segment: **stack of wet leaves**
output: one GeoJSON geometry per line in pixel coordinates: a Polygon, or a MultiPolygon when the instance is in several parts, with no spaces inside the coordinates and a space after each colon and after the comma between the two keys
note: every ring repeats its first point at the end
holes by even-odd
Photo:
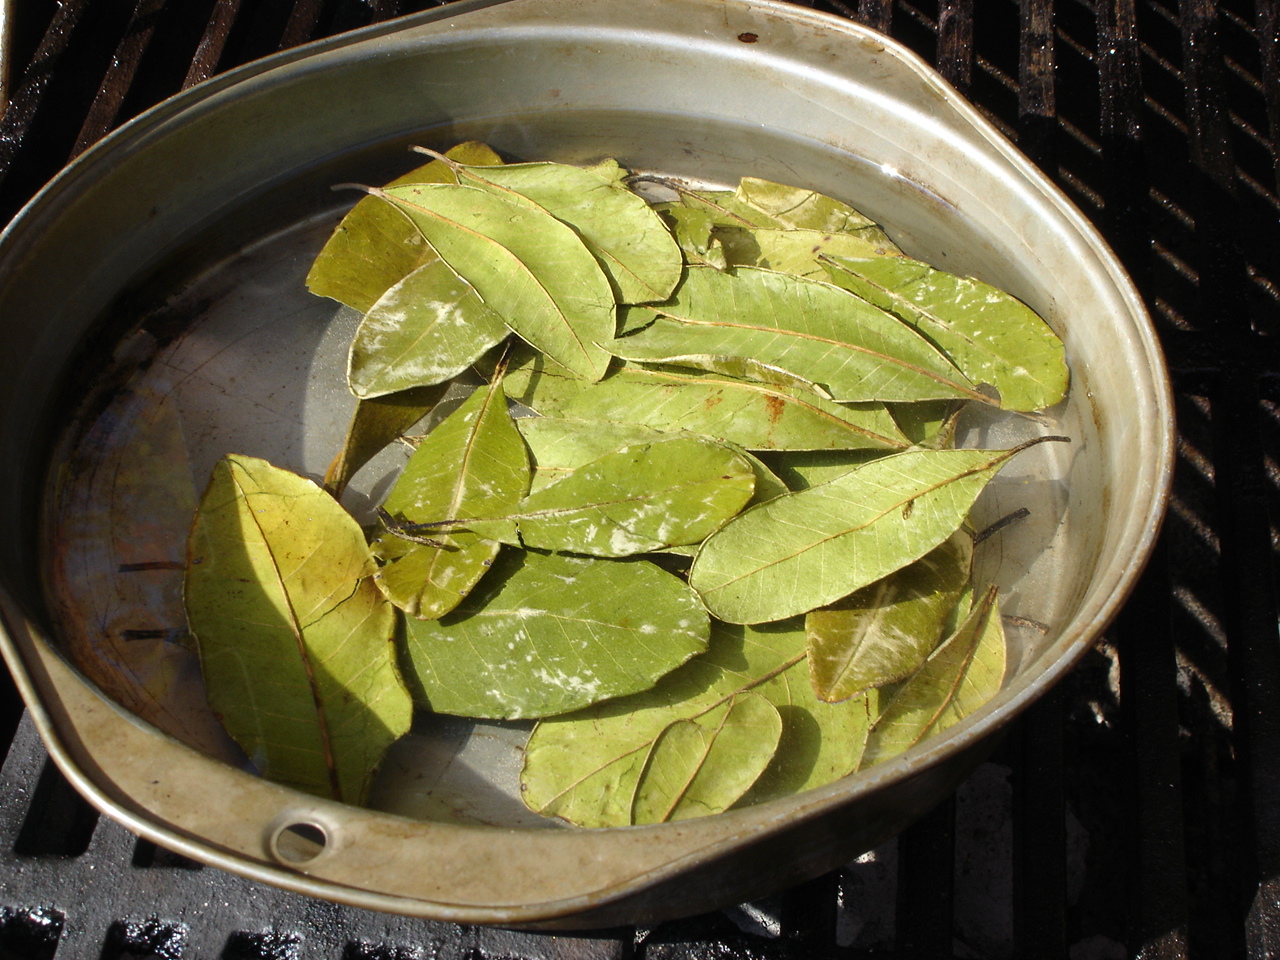
{"type": "Polygon", "coordinates": [[[587,826],[621,825],[690,817],[812,788],[886,759],[967,715],[1000,688],[1006,648],[995,590],[972,585],[968,512],[986,483],[1020,450],[951,449],[956,411],[966,402],[1025,412],[1060,402],[1068,384],[1061,344],[1041,319],[1007,294],[905,257],[877,226],[841,202],[801,189],[745,178],[734,192],[694,190],[672,183],[665,202],[643,200],[619,165],[503,164],[486,146],[465,144],[360,201],[342,222],[309,273],[308,286],[365,314],[350,350],[349,385],[359,400],[345,446],[321,487],[251,456],[229,456],[217,467],[193,526],[185,597],[212,704],[265,777],[359,804],[386,747],[408,731],[414,710],[496,719],[535,719],[522,774],[522,796],[533,809],[587,826]],[[354,472],[433,409],[449,388],[480,371],[479,385],[416,444],[368,535],[336,502],[354,472]]]}

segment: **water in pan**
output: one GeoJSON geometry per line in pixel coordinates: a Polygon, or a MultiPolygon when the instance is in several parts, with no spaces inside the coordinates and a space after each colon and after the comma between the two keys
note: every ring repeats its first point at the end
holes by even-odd
{"type": "MultiPolygon", "coordinates": [[[[192,746],[241,766],[246,762],[204,703],[197,662],[182,622],[181,586],[185,538],[196,503],[214,462],[229,451],[263,457],[306,476],[320,478],[338,449],[355,402],[344,381],[347,346],[359,318],[352,311],[308,294],[302,278],[345,206],[345,202],[270,233],[198,276],[171,298],[162,335],[145,325],[122,339],[100,382],[90,388],[84,417],[69,431],[54,470],[55,492],[49,512],[48,584],[63,650],[100,688],[131,711],[192,746]]],[[[382,810],[421,818],[518,826],[553,825],[526,810],[517,795],[520,748],[529,727],[427,717],[388,756],[370,802],[382,810]]],[[[992,484],[974,513],[978,527],[1025,507],[1032,515],[1014,530],[991,538],[981,551],[982,574],[1001,583],[1006,612],[1022,619],[1010,624],[1012,669],[1025,661],[1069,608],[1058,574],[1073,551],[1059,549],[1065,541],[1066,477],[1078,449],[1064,452],[1055,445],[1026,452],[992,484]]],[[[360,472],[343,503],[366,522],[407,455],[393,446],[360,472]]],[[[1061,431],[1025,418],[984,416],[964,424],[964,445],[1008,446],[1037,433],[1061,431]]],[[[776,170],[743,170],[783,178],[776,170]]]]}

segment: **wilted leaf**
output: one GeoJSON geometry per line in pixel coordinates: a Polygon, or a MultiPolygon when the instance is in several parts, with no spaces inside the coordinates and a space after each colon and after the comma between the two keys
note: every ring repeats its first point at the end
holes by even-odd
{"type": "Polygon", "coordinates": [[[362,802],[386,748],[409,729],[412,704],[399,674],[393,645],[394,611],[370,581],[374,566],[358,524],[325,493],[309,481],[254,458],[230,455],[218,463],[200,505],[189,541],[185,599],[189,622],[198,642],[207,693],[214,711],[265,776],[305,791],[356,804],[362,802]]]}
{"type": "Polygon", "coordinates": [[[525,340],[570,370],[590,380],[598,380],[608,367],[609,355],[599,344],[610,339],[615,328],[615,302],[612,288],[596,260],[573,229],[538,208],[470,186],[450,184],[423,184],[392,187],[376,193],[407,215],[438,254],[461,277],[473,286],[481,299],[525,340]]]}
{"type": "MultiPolygon", "coordinates": [[[[433,429],[416,449],[383,506],[385,510],[413,522],[446,517],[489,516],[510,510],[527,492],[530,473],[525,446],[510,417],[501,383],[478,389],[456,410],[433,429]]],[[[434,537],[438,545],[411,543],[386,534],[376,546],[384,565],[375,580],[391,602],[417,618],[438,618],[454,608],[484,575],[497,555],[499,543],[466,531],[443,531],[434,537]]]]}
{"type": "MultiPolygon", "coordinates": [[[[311,293],[337,300],[363,313],[367,312],[388,289],[414,270],[437,257],[416,228],[399,212],[372,196],[360,200],[343,219],[312,265],[306,280],[311,293]]],[[[433,161],[391,182],[393,186],[411,183],[456,183],[453,173],[445,163],[433,161]]],[[[454,146],[445,156],[460,162],[476,165],[501,164],[500,158],[487,146],[472,141],[454,146]]]]}
{"type": "Polygon", "coordinates": [[[829,482],[752,507],[713,534],[700,549],[690,572],[690,581],[713,615],[730,622],[747,623],[776,620],[829,604],[922,557],[958,529],[984,486],[1010,458],[1027,447],[1028,443],[1008,451],[972,450],[914,450],[876,460],[829,482]]]}
{"type": "Polygon", "coordinates": [[[352,477],[380,451],[399,437],[430,412],[445,393],[446,383],[407,390],[371,399],[358,401],[348,428],[343,448],[331,463],[324,477],[325,486],[336,499],[340,498],[352,477]]]}
{"type": "Polygon", "coordinates": [[[680,278],[683,266],[679,247],[659,215],[621,181],[624,172],[611,160],[591,169],[550,162],[521,163],[506,166],[454,167],[460,182],[492,190],[511,199],[511,193],[527,198],[552,216],[572,226],[596,258],[613,285],[618,303],[640,303],[667,299],[680,278]]]}
{"type": "MultiPolygon", "coordinates": [[[[684,434],[628,445],[587,463],[560,480],[533,493],[510,510],[492,519],[462,521],[464,528],[514,545],[610,557],[622,557],[700,541],[741,510],[752,496],[755,472],[743,456],[712,440],[684,434]]],[[[451,522],[440,529],[457,527],[451,522]]]]}
{"type": "Polygon", "coordinates": [[[717,712],[712,723],[705,717],[677,721],[669,725],[654,742],[638,785],[632,817],[633,824],[646,824],[680,820],[720,812],[729,807],[750,788],[770,761],[782,732],[782,720],[776,708],[765,698],[750,692],[730,697],[726,710],[717,712]]]}
{"type": "Polygon", "coordinates": [[[821,385],[837,401],[909,401],[957,397],[986,400],[930,343],[892,316],[833,285],[766,270],[742,267],[730,273],[692,266],[671,301],[654,307],[660,315],[652,324],[607,344],[613,353],[625,359],[693,364],[698,356],[760,358],[804,380],[821,385]]]}
{"type": "MultiPolygon", "coordinates": [[[[867,707],[861,700],[827,705],[814,699],[805,664],[803,631],[797,621],[760,628],[730,626],[713,622],[711,642],[707,652],[660,680],[652,690],[539,723],[529,741],[522,778],[523,797],[532,810],[585,826],[619,826],[631,823],[635,812],[670,808],[672,804],[654,770],[645,771],[652,750],[670,727],[691,721],[713,731],[733,705],[746,693],[762,696],[776,707],[784,723],[780,741],[770,720],[758,726],[758,738],[752,749],[736,738],[733,752],[711,753],[697,774],[706,782],[720,778],[733,788],[716,797],[721,810],[733,802],[728,795],[743,786],[752,771],[764,769],[749,795],[760,800],[816,786],[852,772],[859,765],[867,724],[867,707]],[[642,774],[645,788],[658,790],[650,797],[641,792],[642,774]]],[[[678,784],[690,767],[686,762],[665,778],[678,784]]],[[[717,812],[709,804],[702,812],[717,812]]]]}
{"type": "Polygon", "coordinates": [[[625,365],[616,369],[597,384],[585,383],[536,358],[509,371],[505,380],[511,397],[546,416],[638,422],[665,431],[681,429],[733,442],[749,450],[792,449],[904,449],[908,444],[882,404],[846,406],[827,401],[811,392],[797,393],[780,386],[746,381],[720,375],[625,365]]]}
{"type": "Polygon", "coordinates": [[[604,562],[560,555],[506,551],[485,583],[453,613],[437,621],[409,620],[405,632],[416,698],[436,712],[494,718],[541,717],[570,711],[605,699],[649,688],[658,678],[706,648],[709,621],[696,597],[681,580],[644,561],[604,562]]]}
{"type": "Polygon", "coordinates": [[[973,610],[953,635],[940,646],[899,690],[872,725],[862,763],[864,769],[901,753],[927,737],[956,723],[988,702],[1000,689],[1006,667],[1006,645],[995,587],[991,587],[975,604],[973,610]]]}
{"type": "Polygon", "coordinates": [[[939,643],[947,618],[970,579],[972,539],[960,532],[918,560],[835,603],[809,612],[806,617],[806,632],[811,680],[817,697],[834,703],[904,678],[917,669],[939,643]]]}
{"type": "Polygon", "coordinates": [[[828,269],[831,281],[900,317],[943,350],[973,383],[988,383],[999,389],[1002,408],[1028,412],[1050,407],[1065,397],[1069,378],[1063,345],[1046,323],[1028,307],[1002,291],[974,279],[954,276],[908,258],[886,259],[834,259],[828,269]]]}

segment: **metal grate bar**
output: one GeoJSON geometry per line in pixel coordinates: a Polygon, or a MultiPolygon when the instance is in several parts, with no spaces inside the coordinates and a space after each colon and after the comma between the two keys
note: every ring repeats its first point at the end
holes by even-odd
{"type": "Polygon", "coordinates": [[[182,84],[182,89],[186,89],[210,77],[216,72],[233,25],[241,4],[241,0],[217,0],[213,14],[192,60],[190,68],[182,84]]]}

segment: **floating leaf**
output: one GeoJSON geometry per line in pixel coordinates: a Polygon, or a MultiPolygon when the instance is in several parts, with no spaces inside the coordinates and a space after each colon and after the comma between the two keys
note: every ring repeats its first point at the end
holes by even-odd
{"type": "Polygon", "coordinates": [[[760,457],[774,474],[785,483],[789,491],[798,491],[830,481],[887,454],[882,450],[829,450],[824,451],[771,451],[761,452],[760,457]]]}
{"type": "Polygon", "coordinates": [[[674,204],[661,204],[656,207],[669,227],[688,264],[704,265],[717,269],[724,269],[728,266],[722,243],[711,233],[717,220],[709,210],[674,204]]]}
{"type": "Polygon", "coordinates": [[[561,555],[510,551],[502,555],[489,579],[452,614],[438,621],[408,620],[405,639],[416,700],[434,711],[468,716],[511,719],[548,716],[651,687],[657,679],[706,648],[710,621],[686,583],[644,561],[606,563],[561,555]]]}
{"type": "Polygon", "coordinates": [[[744,457],[720,443],[691,435],[678,435],[625,446],[584,465],[557,482],[532,493],[505,515],[491,519],[461,521],[467,530],[517,545],[609,557],[621,557],[700,541],[744,507],[754,490],[754,471],[744,457]]]}
{"type": "Polygon", "coordinates": [[[836,258],[827,269],[832,282],[854,292],[887,311],[896,314],[943,350],[973,383],[989,383],[999,391],[1001,406],[1009,410],[1030,411],[1051,407],[1065,397],[1069,379],[1062,342],[1036,313],[1012,296],[972,278],[962,278],[935,269],[926,264],[905,258],[848,260],[836,258]]]}
{"type": "MultiPolygon", "coordinates": [[[[486,516],[504,512],[520,501],[528,489],[530,472],[525,446],[510,417],[501,383],[477,389],[463,404],[433,429],[416,449],[383,506],[385,510],[413,522],[445,517],[486,516]]],[[[434,537],[438,545],[412,543],[387,535],[376,545],[385,564],[375,579],[385,595],[400,608],[418,618],[438,618],[454,608],[484,575],[497,555],[499,543],[466,531],[442,531],[434,537]]]]}
{"type": "Polygon", "coordinates": [[[740,180],[735,196],[745,207],[768,215],[772,220],[772,226],[855,236],[874,245],[887,253],[898,253],[898,249],[876,223],[848,205],[812,190],[790,186],[752,177],[745,177],[740,180]]]}
{"type": "Polygon", "coordinates": [[[546,416],[599,419],[641,423],[666,431],[681,429],[733,442],[749,450],[792,449],[904,449],[908,444],[882,404],[842,406],[808,392],[799,395],[779,386],[745,381],[721,375],[630,366],[619,367],[597,384],[586,384],[536,358],[508,371],[506,382],[511,397],[546,416]]]}
{"type": "Polygon", "coordinates": [[[834,703],[910,676],[932,652],[942,635],[946,620],[969,581],[972,551],[971,538],[962,533],[952,537],[920,559],[831,605],[807,613],[806,633],[811,680],[817,697],[834,703]]]}
{"type": "Polygon", "coordinates": [[[572,228],[539,209],[478,188],[456,184],[421,184],[387,188],[377,192],[410,218],[439,256],[460,276],[473,286],[481,299],[525,340],[571,371],[592,381],[604,376],[610,355],[598,344],[609,340],[615,327],[615,302],[612,288],[596,260],[572,228]]]}
{"type": "MultiPolygon", "coordinates": [[[[622,826],[633,822],[634,812],[658,810],[673,806],[648,758],[669,727],[692,721],[711,731],[719,727],[725,714],[746,694],[757,694],[776,706],[784,724],[780,742],[770,721],[758,727],[759,739],[750,751],[738,739],[732,752],[711,753],[697,773],[704,783],[720,779],[729,787],[718,798],[719,809],[728,807],[753,770],[765,769],[757,784],[769,783],[761,798],[814,786],[850,773],[859,766],[867,723],[867,706],[861,701],[825,705],[814,698],[805,663],[803,631],[797,621],[760,628],[730,626],[713,622],[709,650],[659,681],[652,690],[539,723],[529,741],[522,778],[522,796],[531,809],[584,826],[622,826]],[[657,790],[653,797],[641,792],[643,775],[645,789],[657,790]]],[[[669,758],[677,767],[661,779],[677,783],[686,778],[691,764],[677,756],[669,758]]],[[[701,812],[717,812],[709,804],[701,812]]]]}
{"type": "MultiPolygon", "coordinates": [[[[334,299],[365,314],[388,289],[414,270],[437,257],[420,233],[402,214],[374,197],[364,197],[348,212],[314,262],[305,281],[313,294],[334,299]]],[[[393,186],[411,183],[454,183],[454,174],[445,163],[433,161],[391,182],[393,186]]],[[[486,145],[468,141],[447,151],[446,157],[474,165],[501,164],[501,159],[486,145]]]]}
{"type": "Polygon", "coordinates": [[[369,578],[374,569],[359,526],[325,493],[309,481],[254,458],[229,455],[216,466],[197,513],[189,541],[185,599],[189,622],[198,642],[207,693],[214,711],[266,777],[308,792],[355,804],[362,802],[386,748],[409,729],[412,704],[399,674],[393,645],[394,613],[369,578]]]}
{"type": "Polygon", "coordinates": [[[380,451],[399,437],[430,412],[445,393],[446,383],[412,389],[358,402],[349,425],[342,449],[329,466],[324,479],[325,486],[336,499],[341,497],[352,477],[380,451]]]}
{"type": "Polygon", "coordinates": [[[460,182],[495,191],[510,198],[514,194],[532,201],[552,216],[571,225],[597,259],[613,285],[618,303],[640,303],[667,299],[681,276],[683,264],[679,247],[660,217],[643,199],[630,191],[621,180],[625,172],[612,160],[590,169],[549,162],[539,162],[479,167],[453,166],[460,182]]]}
{"type": "Polygon", "coordinates": [[[608,343],[614,354],[629,360],[688,362],[696,355],[767,359],[768,364],[826,388],[834,399],[848,401],[894,400],[905,401],[958,397],[986,400],[931,344],[882,310],[832,285],[765,270],[744,267],[728,273],[692,266],[671,301],[654,307],[661,316],[644,328],[608,343]]]}
{"type": "Polygon", "coordinates": [[[890,250],[878,243],[858,235],[797,229],[774,230],[723,227],[717,229],[715,236],[721,243],[729,266],[760,267],[783,273],[824,281],[828,279],[823,258],[833,257],[870,258],[890,255],[890,250]]]}
{"type": "Polygon", "coordinates": [[[995,588],[991,586],[978,601],[969,615],[953,635],[940,646],[899,690],[872,725],[862,763],[866,767],[882,762],[910,748],[926,737],[953,725],[988,702],[1000,689],[1006,667],[1006,645],[995,588]]]}
{"type": "Polygon", "coordinates": [[[713,615],[730,622],[747,623],[781,619],[829,604],[922,557],[958,529],[984,486],[1009,459],[1030,444],[1005,451],[975,450],[914,450],[876,460],[829,482],[752,507],[713,534],[701,548],[690,571],[690,581],[713,615]]]}
{"type": "Polygon", "coordinates": [[[677,721],[669,725],[654,742],[638,784],[631,822],[638,825],[686,819],[718,812],[728,808],[751,787],[769,763],[782,733],[782,720],[776,708],[765,698],[748,692],[729,698],[726,710],[717,713],[712,724],[704,717],[677,721]]]}

